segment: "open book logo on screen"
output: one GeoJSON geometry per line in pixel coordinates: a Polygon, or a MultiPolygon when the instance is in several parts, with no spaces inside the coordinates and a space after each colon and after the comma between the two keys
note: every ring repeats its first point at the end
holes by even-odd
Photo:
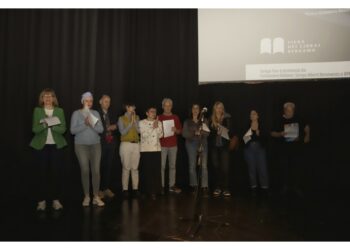
{"type": "Polygon", "coordinates": [[[284,39],[280,37],[279,37],[273,39],[269,38],[265,38],[261,39],[260,44],[260,54],[272,54],[281,53],[283,54],[285,50],[284,41],[284,39]]]}

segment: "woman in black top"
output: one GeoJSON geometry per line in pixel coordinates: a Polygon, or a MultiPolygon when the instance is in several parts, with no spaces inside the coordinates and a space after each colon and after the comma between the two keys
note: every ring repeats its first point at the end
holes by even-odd
{"type": "Polygon", "coordinates": [[[256,110],[251,110],[250,115],[250,123],[247,127],[244,132],[243,139],[245,145],[244,150],[244,156],[248,167],[250,186],[254,195],[258,186],[257,178],[258,176],[260,186],[263,190],[267,190],[269,186],[268,174],[267,170],[266,161],[266,155],[264,147],[264,137],[259,120],[259,115],[256,110]]]}
{"type": "Polygon", "coordinates": [[[231,125],[231,115],[225,112],[224,104],[221,102],[217,102],[214,104],[210,123],[210,130],[209,141],[211,148],[211,157],[213,168],[214,189],[213,196],[220,196],[221,194],[226,197],[232,196],[229,190],[229,147],[230,139],[233,135],[231,125]]]}

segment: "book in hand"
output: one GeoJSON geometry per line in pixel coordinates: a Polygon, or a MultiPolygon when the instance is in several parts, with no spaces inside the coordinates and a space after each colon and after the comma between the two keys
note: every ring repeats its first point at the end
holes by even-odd
{"type": "Polygon", "coordinates": [[[40,123],[46,123],[48,127],[49,127],[61,124],[61,122],[58,117],[54,116],[50,117],[48,117],[40,120],[40,123]]]}

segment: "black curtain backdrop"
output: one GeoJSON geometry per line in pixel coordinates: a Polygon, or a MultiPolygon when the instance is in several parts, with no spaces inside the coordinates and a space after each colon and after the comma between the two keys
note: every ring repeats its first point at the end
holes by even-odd
{"type": "MultiPolygon", "coordinates": [[[[235,128],[240,129],[247,121],[250,108],[254,107],[258,109],[267,129],[271,129],[273,122],[281,116],[282,104],[289,100],[296,102],[297,112],[309,122],[312,130],[311,135],[312,143],[304,148],[303,177],[305,189],[313,194],[323,196],[331,194],[335,191],[349,192],[348,180],[350,162],[348,154],[349,147],[349,110],[350,87],[349,80],[337,80],[280,82],[251,85],[241,83],[198,86],[197,17],[197,10],[147,10],[128,9],[70,10],[4,10],[0,11],[0,74],[1,134],[0,181],[4,195],[35,198],[35,166],[29,144],[32,137],[31,127],[32,113],[41,90],[47,87],[53,88],[56,92],[60,105],[64,109],[69,130],[70,117],[73,111],[80,108],[80,95],[88,90],[94,93],[96,109],[100,95],[107,93],[112,97],[112,112],[116,118],[123,112],[122,105],[125,100],[132,100],[136,103],[138,112],[143,118],[145,108],[151,104],[155,104],[161,112],[161,99],[168,96],[174,100],[174,113],[178,113],[182,121],[187,117],[191,103],[198,101],[210,109],[215,101],[220,100],[224,102],[228,112],[232,114],[235,122],[235,128]]],[[[63,194],[68,199],[80,199],[81,192],[80,171],[73,149],[73,139],[68,129],[66,136],[69,145],[64,151],[64,181],[63,194]]],[[[232,154],[230,175],[233,190],[238,192],[246,190],[248,185],[247,171],[240,150],[232,154]]],[[[275,160],[279,150],[272,139],[268,142],[268,156],[272,187],[278,187],[279,168],[275,160]]],[[[177,177],[179,186],[186,186],[188,182],[187,157],[184,147],[184,142],[180,138],[177,177]]],[[[120,190],[120,162],[116,158],[113,172],[114,190],[120,190]]]]}

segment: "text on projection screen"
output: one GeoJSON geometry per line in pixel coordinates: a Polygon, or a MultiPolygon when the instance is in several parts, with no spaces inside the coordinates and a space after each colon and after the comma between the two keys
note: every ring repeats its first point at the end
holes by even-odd
{"type": "Polygon", "coordinates": [[[254,10],[220,9],[198,9],[198,42],[199,64],[199,80],[200,84],[215,82],[231,82],[300,79],[343,78],[350,78],[350,9],[338,9],[324,10],[311,9],[305,10],[301,9],[273,10],[266,9],[254,10]]]}

